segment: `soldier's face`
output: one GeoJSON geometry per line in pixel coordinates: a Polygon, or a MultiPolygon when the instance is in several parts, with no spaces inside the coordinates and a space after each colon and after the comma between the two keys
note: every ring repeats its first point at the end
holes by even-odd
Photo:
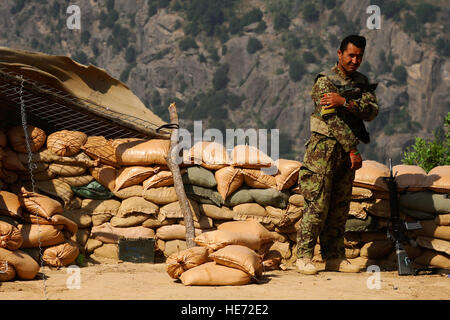
{"type": "Polygon", "coordinates": [[[342,53],[340,49],[338,52],[339,64],[342,69],[348,74],[350,74],[356,71],[359,67],[362,61],[363,56],[365,51],[361,48],[356,47],[356,46],[351,43],[348,43],[347,47],[342,53]]]}

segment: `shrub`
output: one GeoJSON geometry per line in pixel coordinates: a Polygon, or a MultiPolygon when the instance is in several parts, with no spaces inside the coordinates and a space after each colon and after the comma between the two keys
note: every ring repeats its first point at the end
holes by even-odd
{"type": "Polygon", "coordinates": [[[80,51],[78,51],[73,57],[72,55],[72,59],[82,64],[86,64],[88,62],[88,58],[86,54],[84,52],[80,51]]]}
{"type": "Polygon", "coordinates": [[[423,24],[429,22],[435,22],[436,18],[436,14],[439,10],[439,8],[432,5],[433,4],[425,3],[421,3],[415,7],[415,13],[418,21],[423,24]]]}
{"type": "Polygon", "coordinates": [[[241,20],[242,26],[246,26],[252,23],[256,22],[260,22],[263,16],[263,12],[258,8],[253,8],[253,9],[246,13],[244,15],[241,20]]]}
{"type": "Polygon", "coordinates": [[[26,2],[25,0],[16,0],[15,3],[15,5],[10,9],[10,13],[13,14],[19,13],[24,7],[26,2]]]}
{"type": "Polygon", "coordinates": [[[405,15],[404,20],[404,28],[405,32],[410,33],[414,33],[418,31],[419,29],[419,27],[417,19],[412,15],[408,13],[408,14],[405,15]]]}
{"type": "Polygon", "coordinates": [[[213,86],[216,91],[222,89],[226,87],[229,81],[228,74],[229,69],[229,65],[227,64],[223,64],[225,65],[220,66],[215,72],[213,76],[213,86]]]}
{"type": "Polygon", "coordinates": [[[402,66],[397,66],[393,71],[393,75],[396,80],[401,84],[405,84],[406,82],[407,77],[407,73],[406,69],[402,66]]]}
{"type": "Polygon", "coordinates": [[[179,41],[179,46],[182,51],[186,51],[192,48],[197,49],[198,47],[198,46],[194,38],[188,36],[179,41]]]}
{"type": "Polygon", "coordinates": [[[125,60],[129,63],[134,63],[136,60],[137,53],[135,48],[133,47],[135,46],[131,46],[127,48],[125,55],[125,60]]]}
{"type": "Polygon", "coordinates": [[[449,57],[450,55],[450,41],[440,38],[436,41],[435,46],[435,47],[438,53],[447,57],[449,57]]]}
{"type": "Polygon", "coordinates": [[[263,20],[261,20],[258,24],[256,28],[255,27],[255,32],[258,34],[262,34],[267,29],[267,25],[265,21],[263,20]]]}
{"type": "Polygon", "coordinates": [[[302,56],[304,61],[307,63],[315,63],[316,61],[316,57],[309,51],[305,51],[302,56]]]}
{"type": "Polygon", "coordinates": [[[262,49],[263,47],[261,43],[257,38],[251,37],[248,39],[247,46],[247,51],[248,53],[253,54],[258,51],[262,49]]]}
{"type": "Polygon", "coordinates": [[[303,61],[298,58],[294,59],[289,63],[289,75],[292,81],[297,82],[301,80],[306,70],[303,61]]]}
{"type": "Polygon", "coordinates": [[[81,37],[81,42],[84,44],[88,44],[91,36],[92,35],[88,32],[90,31],[85,30],[83,32],[82,30],[81,37]]]}
{"type": "Polygon", "coordinates": [[[303,10],[303,17],[306,21],[310,22],[314,22],[318,20],[320,15],[320,13],[313,3],[309,3],[307,4],[306,4],[303,10]]]}
{"type": "Polygon", "coordinates": [[[277,12],[274,17],[274,22],[273,20],[274,25],[274,29],[277,31],[282,31],[280,30],[288,29],[290,25],[291,20],[287,14],[281,12],[277,12]]]}
{"type": "Polygon", "coordinates": [[[324,0],[323,2],[325,6],[329,9],[333,9],[336,5],[336,3],[337,5],[336,0],[324,0]]]}

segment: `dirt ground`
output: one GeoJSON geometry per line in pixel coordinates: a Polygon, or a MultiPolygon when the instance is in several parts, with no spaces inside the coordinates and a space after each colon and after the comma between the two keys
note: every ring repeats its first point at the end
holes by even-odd
{"type": "Polygon", "coordinates": [[[358,274],[349,274],[323,271],[323,265],[318,265],[320,272],[314,276],[308,276],[297,273],[294,268],[265,272],[261,282],[238,287],[228,286],[215,287],[205,286],[185,286],[179,281],[170,278],[166,272],[164,263],[136,263],[108,260],[101,263],[91,260],[79,269],[79,288],[69,288],[77,285],[73,277],[77,273],[69,273],[70,269],[64,268],[57,270],[42,267],[41,271],[46,277],[45,282],[39,274],[37,280],[5,282],[0,283],[0,300],[150,300],[186,300],[188,296],[190,300],[256,300],[260,299],[275,300],[450,300],[450,276],[444,273],[411,276],[399,276],[396,271],[382,271],[376,274],[363,271],[358,274]],[[374,287],[376,278],[380,280],[378,288],[374,287]]]}

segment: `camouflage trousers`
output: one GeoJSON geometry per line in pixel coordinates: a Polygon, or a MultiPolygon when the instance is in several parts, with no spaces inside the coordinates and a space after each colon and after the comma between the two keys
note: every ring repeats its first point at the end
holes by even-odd
{"type": "Polygon", "coordinates": [[[305,200],[304,211],[297,237],[297,258],[312,258],[314,254],[314,248],[319,237],[321,252],[323,260],[334,258],[341,258],[345,256],[344,239],[345,226],[348,215],[355,172],[350,169],[351,163],[349,155],[336,140],[313,132],[306,146],[304,161],[299,173],[299,185],[305,200]]]}

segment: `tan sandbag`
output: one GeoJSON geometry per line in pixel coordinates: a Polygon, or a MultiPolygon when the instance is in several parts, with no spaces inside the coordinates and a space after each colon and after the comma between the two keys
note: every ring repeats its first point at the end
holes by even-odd
{"type": "Polygon", "coordinates": [[[106,243],[100,247],[96,248],[93,252],[94,256],[99,256],[105,258],[116,260],[120,259],[119,258],[119,249],[118,244],[106,243]]]}
{"type": "Polygon", "coordinates": [[[40,267],[39,265],[31,256],[20,250],[11,251],[0,247],[0,261],[7,261],[8,265],[12,265],[15,269],[17,277],[22,280],[31,280],[35,278],[39,271],[40,267]]]}
{"type": "Polygon", "coordinates": [[[359,239],[360,241],[365,243],[375,241],[384,240],[388,240],[387,237],[387,233],[385,232],[360,232],[359,235],[359,239]]]}
{"type": "Polygon", "coordinates": [[[262,244],[273,241],[273,238],[271,232],[265,228],[262,224],[257,221],[251,219],[244,221],[233,221],[227,222],[220,224],[217,229],[223,231],[227,231],[241,233],[250,234],[255,236],[259,239],[262,244]]]}
{"type": "Polygon", "coordinates": [[[19,200],[22,207],[32,214],[38,215],[45,218],[50,219],[53,215],[58,214],[62,214],[63,210],[61,203],[47,196],[37,193],[28,191],[23,187],[19,196],[19,200]]]}
{"type": "Polygon", "coordinates": [[[355,171],[355,177],[353,185],[354,186],[366,188],[373,190],[387,191],[388,189],[386,182],[383,179],[383,177],[389,177],[390,174],[389,169],[386,165],[373,160],[363,160],[361,168],[355,171]]]}
{"type": "Polygon", "coordinates": [[[242,169],[231,166],[227,166],[220,169],[215,172],[215,178],[217,182],[217,190],[224,200],[230,195],[234,192],[241,187],[244,182],[244,175],[242,169]]]}
{"type": "Polygon", "coordinates": [[[8,263],[7,261],[0,261],[0,283],[3,282],[5,282],[13,280],[16,276],[16,271],[13,265],[8,263]]]}
{"type": "Polygon", "coordinates": [[[430,170],[427,175],[427,182],[428,188],[434,191],[441,193],[450,193],[450,165],[444,165],[442,166],[438,166],[430,170]]]}
{"type": "Polygon", "coordinates": [[[368,243],[366,243],[361,247],[360,253],[360,256],[365,257],[367,257],[373,259],[379,259],[384,257],[388,255],[393,249],[393,242],[389,240],[381,240],[377,241],[373,241],[368,243]]]}
{"type": "Polygon", "coordinates": [[[416,238],[416,240],[417,244],[422,247],[433,250],[445,253],[449,255],[450,255],[450,241],[421,236],[420,236],[416,238]]]}
{"type": "Polygon", "coordinates": [[[114,167],[106,165],[102,165],[94,168],[90,168],[89,170],[91,174],[97,182],[98,182],[103,186],[108,189],[112,192],[115,190],[116,170],[114,167]]]}
{"type": "Polygon", "coordinates": [[[292,193],[288,199],[288,201],[289,203],[294,205],[298,207],[303,207],[304,205],[304,197],[300,194],[296,194],[294,193],[293,195],[292,193]]]}
{"type": "Polygon", "coordinates": [[[113,215],[106,213],[104,214],[97,214],[92,216],[92,226],[96,226],[101,225],[108,222],[112,219],[113,215]]]}
{"type": "Polygon", "coordinates": [[[180,279],[185,286],[194,285],[206,286],[239,285],[244,285],[251,282],[251,276],[241,270],[216,264],[215,262],[208,262],[184,272],[180,277],[180,279]]]}
{"type": "MultiPolygon", "coordinates": [[[[183,212],[182,212],[179,201],[177,201],[168,204],[164,206],[160,207],[159,212],[162,217],[167,218],[184,218],[183,212]]],[[[198,217],[200,216],[200,211],[198,203],[194,200],[188,199],[191,211],[193,215],[193,219],[198,221],[198,217]]]]}
{"type": "Polygon", "coordinates": [[[110,223],[106,223],[101,225],[92,227],[91,232],[91,238],[101,241],[104,243],[118,243],[120,238],[126,238],[133,239],[144,238],[146,239],[151,238],[155,238],[155,233],[152,229],[140,226],[131,227],[125,228],[115,227],[110,223]]]}
{"type": "MultiPolygon", "coordinates": [[[[23,126],[16,126],[10,129],[9,129],[7,134],[8,136],[9,143],[16,152],[25,153],[29,152],[27,150],[25,134],[23,126]]],[[[35,152],[39,150],[45,143],[47,136],[43,130],[34,126],[28,125],[27,130],[31,152],[35,152]]]]}
{"type": "Polygon", "coordinates": [[[61,230],[63,229],[63,225],[48,225],[26,224],[22,224],[18,226],[22,236],[23,242],[21,248],[35,248],[40,246],[45,247],[55,245],[62,243],[65,239],[63,234],[61,230]]]}
{"type": "MultiPolygon", "coordinates": [[[[78,153],[77,155],[64,157],[59,156],[55,154],[48,149],[44,149],[32,154],[32,161],[35,163],[56,163],[70,165],[80,165],[84,166],[88,168],[98,166],[100,162],[99,160],[93,160],[87,155],[83,152],[78,153]]],[[[28,164],[29,159],[27,154],[18,153],[18,157],[23,164],[28,164]]]]}
{"type": "Polygon", "coordinates": [[[13,171],[10,171],[3,169],[0,168],[0,179],[6,184],[13,184],[17,182],[19,178],[17,173],[13,171]]]}
{"type": "Polygon", "coordinates": [[[66,217],[62,215],[58,214],[53,215],[50,219],[43,218],[27,212],[23,214],[22,221],[27,224],[46,225],[58,225],[63,227],[64,231],[67,231],[70,235],[74,235],[77,231],[78,227],[77,223],[66,217]]]}
{"type": "Polygon", "coordinates": [[[235,220],[244,220],[251,219],[256,220],[260,222],[267,223],[272,222],[267,212],[264,207],[256,203],[243,203],[233,207],[234,217],[235,220]]]}
{"type": "Polygon", "coordinates": [[[217,263],[217,264],[239,269],[245,272],[253,277],[258,277],[262,275],[262,256],[258,255],[251,249],[245,246],[239,245],[229,245],[225,247],[216,251],[208,256],[217,263]]]}
{"type": "Polygon", "coordinates": [[[418,166],[414,165],[397,165],[392,167],[395,178],[397,183],[397,191],[403,191],[405,190],[410,191],[422,191],[427,189],[428,185],[427,172],[422,168],[418,166]]]}
{"type": "Polygon", "coordinates": [[[94,250],[102,246],[103,244],[103,242],[102,241],[91,238],[86,242],[86,243],[84,248],[86,253],[90,254],[94,252],[94,250]]]}
{"type": "Polygon", "coordinates": [[[115,153],[117,160],[120,165],[131,166],[142,166],[158,164],[166,165],[166,158],[168,154],[170,145],[170,140],[160,139],[152,139],[150,140],[138,140],[121,143],[115,146],[115,153]]]}
{"type": "Polygon", "coordinates": [[[277,182],[275,178],[275,176],[266,174],[261,170],[259,169],[244,169],[242,170],[244,177],[244,183],[248,186],[252,188],[259,188],[263,189],[270,188],[277,188],[277,182]]]}
{"type": "Polygon", "coordinates": [[[145,220],[142,224],[142,226],[149,228],[156,229],[162,226],[167,225],[175,224],[177,221],[177,219],[165,219],[159,215],[157,216],[149,216],[147,220],[145,220]]]}
{"type": "Polygon", "coordinates": [[[82,132],[78,131],[61,130],[53,133],[48,136],[47,141],[47,148],[55,154],[59,156],[70,156],[75,155],[81,151],[81,147],[84,145],[88,138],[86,134],[82,132]]]}
{"type": "Polygon", "coordinates": [[[66,177],[71,177],[84,175],[86,171],[86,167],[78,165],[70,165],[54,163],[49,164],[49,170],[59,176],[66,177]]]}
{"type": "Polygon", "coordinates": [[[199,204],[199,208],[201,213],[206,216],[216,220],[233,220],[234,214],[233,210],[227,207],[223,206],[219,207],[215,205],[209,204],[199,204]]]}
{"type": "Polygon", "coordinates": [[[95,160],[99,160],[103,164],[115,167],[119,166],[116,159],[115,150],[112,145],[110,140],[109,142],[105,137],[101,136],[89,136],[86,142],[81,148],[89,157],[95,160]]]}
{"type": "Polygon", "coordinates": [[[236,145],[231,152],[231,157],[230,164],[237,167],[248,168],[253,168],[270,167],[275,165],[275,162],[266,154],[257,148],[253,146],[245,145],[236,145]]]}
{"type": "Polygon", "coordinates": [[[296,184],[298,180],[298,176],[300,168],[302,164],[300,162],[293,160],[282,159],[278,159],[275,163],[278,169],[278,171],[275,177],[278,190],[285,190],[290,188],[296,184]]]}
{"type": "Polygon", "coordinates": [[[147,179],[143,182],[143,190],[147,190],[151,188],[157,188],[162,187],[173,186],[174,184],[173,176],[171,171],[163,170],[153,175],[147,179]]]}
{"type": "Polygon", "coordinates": [[[251,233],[246,233],[218,230],[213,231],[205,232],[199,235],[194,238],[194,242],[201,246],[203,246],[211,249],[214,251],[229,245],[235,244],[236,245],[243,245],[248,247],[253,250],[259,250],[261,246],[261,242],[260,238],[256,235],[251,233]]]}
{"type": "MultiPolygon", "coordinates": [[[[195,228],[204,229],[210,229],[214,227],[214,221],[210,218],[206,216],[202,215],[198,218],[198,219],[193,221],[193,224],[195,228]]],[[[185,223],[184,219],[179,219],[179,224],[184,225],[185,225],[185,223]]]]}
{"type": "Polygon", "coordinates": [[[73,177],[59,177],[59,181],[60,180],[68,184],[72,187],[79,187],[84,186],[88,184],[94,180],[94,176],[93,178],[90,174],[84,174],[86,175],[82,175],[73,177]]]}
{"type": "Polygon", "coordinates": [[[229,165],[229,157],[226,148],[221,144],[216,142],[206,141],[199,141],[188,151],[183,156],[187,161],[191,161],[196,164],[199,164],[204,167],[211,170],[218,170],[229,165]]]}
{"type": "Polygon", "coordinates": [[[64,243],[57,245],[48,247],[43,250],[42,258],[44,262],[48,265],[52,267],[59,268],[67,266],[73,263],[76,259],[80,252],[77,244],[72,241],[67,239],[64,243]]]}
{"type": "Polygon", "coordinates": [[[32,175],[28,172],[19,174],[19,179],[31,181],[31,178],[32,176],[35,181],[46,180],[50,180],[57,177],[57,175],[55,172],[48,170],[46,171],[33,173],[33,175],[32,175]]]}
{"type": "Polygon", "coordinates": [[[366,200],[372,198],[373,194],[373,191],[369,189],[360,187],[352,187],[352,195],[351,199],[354,200],[366,200]]]}
{"type": "Polygon", "coordinates": [[[155,204],[151,202],[146,200],[142,197],[132,197],[122,201],[120,206],[117,212],[116,217],[120,217],[124,218],[133,213],[141,213],[149,215],[158,215],[159,207],[155,204]]]}
{"type": "Polygon", "coordinates": [[[0,130],[0,146],[1,148],[5,148],[7,146],[8,142],[7,136],[6,135],[4,131],[2,130],[0,130]]]}
{"type": "Polygon", "coordinates": [[[133,186],[127,187],[122,189],[118,191],[113,191],[113,193],[117,198],[121,199],[125,199],[136,196],[143,196],[143,186],[141,185],[135,185],[133,186]]]}
{"type": "Polygon", "coordinates": [[[445,226],[450,226],[450,214],[440,214],[435,217],[434,222],[436,225],[445,226]]]}
{"type": "Polygon", "coordinates": [[[72,235],[69,239],[77,244],[80,251],[84,251],[85,249],[86,244],[89,239],[91,233],[91,229],[89,228],[85,228],[81,229],[78,229],[76,233],[72,235]]]}
{"type": "Polygon", "coordinates": [[[92,224],[92,218],[88,211],[84,209],[75,209],[73,210],[66,210],[61,214],[65,217],[71,220],[77,224],[79,228],[86,228],[91,226],[92,224]]]}
{"type": "Polygon", "coordinates": [[[0,214],[12,217],[20,217],[22,213],[22,210],[18,196],[16,194],[6,191],[2,190],[4,191],[0,191],[0,214]]]}
{"type": "Polygon", "coordinates": [[[264,255],[263,262],[262,261],[264,271],[278,270],[280,269],[281,259],[279,252],[275,251],[269,251],[264,255]]]}
{"type": "Polygon", "coordinates": [[[22,245],[23,241],[22,236],[20,230],[13,225],[6,222],[0,220],[0,248],[4,248],[13,251],[19,249],[22,245]]]}
{"type": "Polygon", "coordinates": [[[43,194],[51,196],[54,198],[60,199],[66,206],[71,201],[74,196],[74,194],[70,186],[66,183],[58,179],[54,179],[46,181],[36,181],[36,191],[43,194]]]}
{"type": "Polygon", "coordinates": [[[345,248],[345,257],[348,259],[352,259],[357,258],[360,254],[360,249],[358,248],[345,248]]]}
{"type": "Polygon", "coordinates": [[[286,260],[290,258],[292,254],[292,252],[290,248],[289,242],[283,242],[275,241],[272,243],[267,243],[271,245],[268,247],[267,254],[270,252],[277,252],[281,258],[282,260],[286,260]]]}
{"type": "Polygon", "coordinates": [[[164,245],[161,246],[161,242],[164,241],[159,239],[157,241],[163,250],[163,253],[166,258],[175,253],[177,253],[187,249],[187,245],[185,240],[172,240],[166,241],[165,240],[164,245]]]}
{"type": "Polygon", "coordinates": [[[24,172],[28,171],[24,164],[20,161],[18,154],[9,148],[7,148],[2,151],[4,151],[4,155],[2,159],[2,164],[3,168],[8,170],[20,172],[24,172]]]}
{"type": "Polygon", "coordinates": [[[115,183],[115,192],[123,188],[139,184],[154,174],[160,171],[160,167],[155,167],[134,166],[130,167],[124,168],[118,171],[115,183]]]}
{"type": "Polygon", "coordinates": [[[446,269],[450,268],[450,256],[445,254],[442,254],[438,252],[431,250],[424,250],[424,252],[418,257],[414,260],[414,262],[420,265],[425,266],[432,266],[440,268],[446,269]]]}
{"type": "Polygon", "coordinates": [[[121,205],[121,202],[115,199],[98,200],[96,199],[83,199],[80,207],[88,212],[93,215],[103,214],[107,214],[116,215],[121,205]]]}
{"type": "MultiPolygon", "coordinates": [[[[159,239],[166,240],[164,241],[173,240],[186,240],[186,228],[184,225],[178,224],[174,224],[172,225],[167,225],[159,227],[156,231],[156,237],[159,239]]],[[[194,232],[195,236],[199,236],[206,231],[198,228],[194,228],[194,232]]]]}
{"type": "Polygon", "coordinates": [[[208,249],[203,247],[193,247],[182,251],[171,254],[166,260],[166,270],[170,277],[174,279],[178,279],[184,271],[191,269],[197,266],[210,261],[208,249]]]}
{"type": "Polygon", "coordinates": [[[124,228],[137,226],[142,224],[145,220],[147,220],[149,216],[147,214],[141,213],[134,213],[130,214],[125,217],[117,217],[115,216],[111,218],[110,222],[112,226],[116,227],[120,227],[124,228]]]}
{"type": "Polygon", "coordinates": [[[418,234],[416,235],[420,235],[427,236],[433,238],[438,238],[444,240],[450,240],[450,226],[446,226],[436,225],[433,220],[423,220],[421,221],[420,221],[422,228],[422,229],[414,231],[418,234]]]}
{"type": "Polygon", "coordinates": [[[174,186],[171,187],[168,187],[150,188],[142,192],[142,196],[147,200],[159,205],[165,205],[174,202],[176,202],[178,199],[174,186]]]}

